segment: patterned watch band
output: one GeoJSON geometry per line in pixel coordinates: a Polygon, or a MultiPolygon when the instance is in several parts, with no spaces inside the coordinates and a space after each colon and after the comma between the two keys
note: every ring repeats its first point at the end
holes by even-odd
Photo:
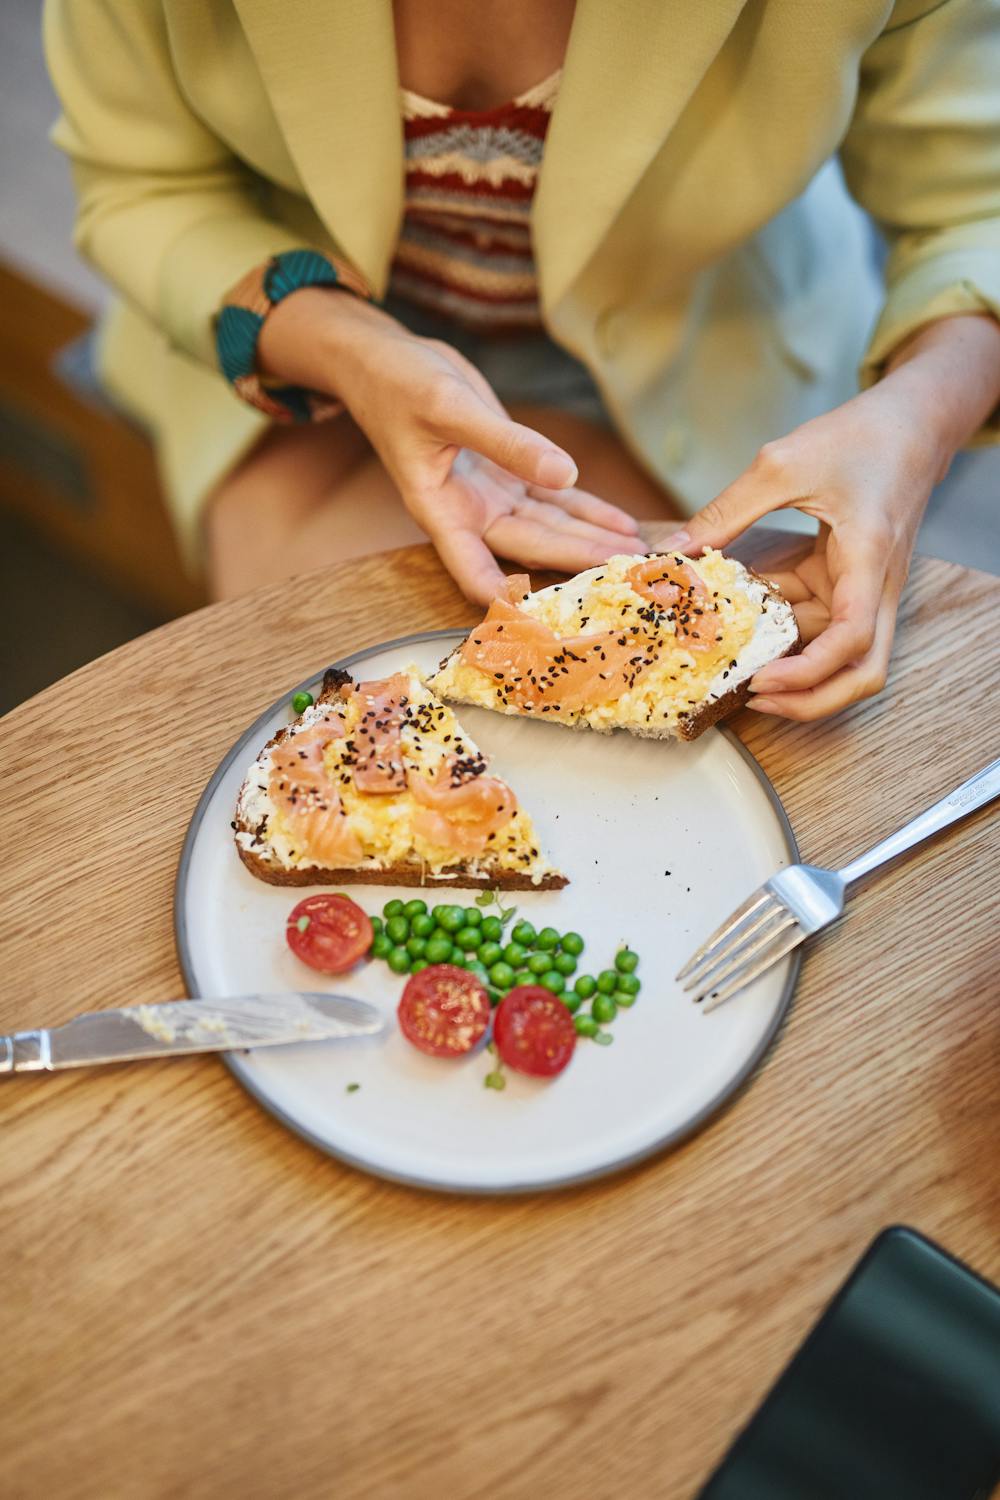
{"type": "Polygon", "coordinates": [[[257,370],[257,345],[263,323],[271,309],[292,292],[310,286],[337,287],[370,300],[370,290],[360,276],[343,261],[309,249],[282,252],[251,271],[228,293],[215,325],[216,347],[221,371],[243,399],[279,423],[322,421],[343,411],[342,403],[318,392],[265,380],[257,370]]]}

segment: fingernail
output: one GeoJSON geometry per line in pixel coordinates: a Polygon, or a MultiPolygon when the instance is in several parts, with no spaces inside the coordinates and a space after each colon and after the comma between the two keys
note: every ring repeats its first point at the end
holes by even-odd
{"type": "Polygon", "coordinates": [[[750,710],[765,713],[769,713],[773,712],[772,700],[765,698],[756,699],[751,696],[748,700],[745,706],[750,710]]]}
{"type": "Polygon", "coordinates": [[[541,455],[537,468],[537,482],[547,488],[560,489],[574,485],[578,476],[577,466],[568,455],[549,450],[541,455]]]}
{"type": "Polygon", "coordinates": [[[662,550],[669,550],[684,551],[691,541],[691,536],[686,530],[679,530],[666,538],[660,545],[662,550]]]}

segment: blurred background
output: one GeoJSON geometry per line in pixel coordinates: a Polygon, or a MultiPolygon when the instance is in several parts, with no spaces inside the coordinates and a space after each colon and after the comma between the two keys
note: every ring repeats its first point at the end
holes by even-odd
{"type": "MultiPolygon", "coordinates": [[[[107,295],[101,283],[76,257],[71,244],[73,201],[67,165],[47,140],[58,108],[46,75],[40,40],[40,0],[0,0],[0,385],[0,713],[96,656],[203,601],[202,585],[183,571],[164,511],[151,450],[147,441],[110,406],[92,380],[87,339],[107,295]]],[[[1000,573],[1000,448],[962,455],[932,500],[919,545],[923,551],[1000,573]]]]}

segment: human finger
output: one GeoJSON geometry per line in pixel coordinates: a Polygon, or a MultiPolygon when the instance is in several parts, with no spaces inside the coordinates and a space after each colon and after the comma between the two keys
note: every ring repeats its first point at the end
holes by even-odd
{"type": "Polygon", "coordinates": [[[863,660],[844,669],[817,685],[803,690],[752,695],[747,706],[755,711],[799,721],[809,721],[828,716],[864,698],[876,695],[884,688],[887,677],[897,613],[897,600],[887,597],[880,606],[873,645],[863,660]]]}
{"type": "Polygon", "coordinates": [[[639,520],[626,511],[588,492],[575,487],[564,490],[555,490],[533,485],[530,490],[531,495],[539,500],[556,504],[569,514],[603,528],[633,538],[639,536],[639,520]]]}
{"type": "Polygon", "coordinates": [[[841,570],[834,583],[828,625],[809,643],[801,654],[770,663],[755,674],[751,686],[753,693],[771,693],[812,688],[865,657],[873,646],[886,580],[886,560],[884,552],[867,538],[858,536],[841,541],[841,570]]]}
{"type": "Polygon", "coordinates": [[[797,490],[793,462],[781,442],[765,444],[749,468],[704,507],[686,520],[683,526],[665,540],[661,550],[683,551],[696,555],[706,547],[722,548],[756,521],[774,510],[790,506],[803,497],[797,490]]]}
{"type": "Polygon", "coordinates": [[[432,539],[444,565],[466,596],[478,603],[488,604],[503,586],[505,576],[490,548],[479,534],[467,528],[448,526],[433,534],[432,539]]]}
{"type": "Polygon", "coordinates": [[[556,529],[529,517],[510,513],[498,518],[486,531],[486,541],[499,554],[528,568],[543,568],[572,573],[596,566],[620,549],[620,541],[606,534],[603,541],[589,534],[581,534],[563,527],[556,529]]]}
{"type": "Polygon", "coordinates": [[[490,460],[525,483],[559,490],[574,485],[578,469],[570,455],[539,433],[495,411],[462,380],[448,378],[428,395],[423,418],[435,435],[450,445],[467,448],[490,460]]]}
{"type": "Polygon", "coordinates": [[[528,498],[514,503],[513,515],[537,522],[555,532],[565,532],[612,545],[621,554],[625,541],[621,532],[584,520],[556,503],[528,498]]]}

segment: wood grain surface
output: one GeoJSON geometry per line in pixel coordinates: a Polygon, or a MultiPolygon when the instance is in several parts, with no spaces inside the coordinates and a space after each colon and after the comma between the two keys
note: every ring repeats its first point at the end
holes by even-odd
{"type": "MultiPolygon", "coordinates": [[[[684,1147],[615,1179],[564,1194],[495,1201],[436,1197],[374,1180],[322,1156],[262,1113],[217,1059],[201,1058],[4,1082],[0,1088],[0,1263],[3,1269],[0,1492],[7,1500],[143,1497],[332,1497],[343,1500],[688,1500],[871,1237],[894,1220],[915,1224],[994,1279],[1000,1279],[1000,1056],[997,913],[1000,849],[995,808],[953,829],[856,895],[848,920],[811,949],[789,1021],[755,1080],[720,1118],[684,1147]]],[[[416,548],[347,565],[176,621],[81,670],[0,721],[4,821],[1,1031],[59,1021],[83,1009],[180,993],[172,935],[172,881],[185,828],[203,786],[229,745],[262,706],[332,657],[406,631],[469,622],[470,614],[428,549],[416,548]]],[[[783,797],[806,859],[836,862],[871,842],[1000,753],[996,639],[1000,624],[1000,580],[920,559],[906,594],[892,680],[883,697],[817,726],[794,726],[744,713],[736,727],[783,797]]]]}

